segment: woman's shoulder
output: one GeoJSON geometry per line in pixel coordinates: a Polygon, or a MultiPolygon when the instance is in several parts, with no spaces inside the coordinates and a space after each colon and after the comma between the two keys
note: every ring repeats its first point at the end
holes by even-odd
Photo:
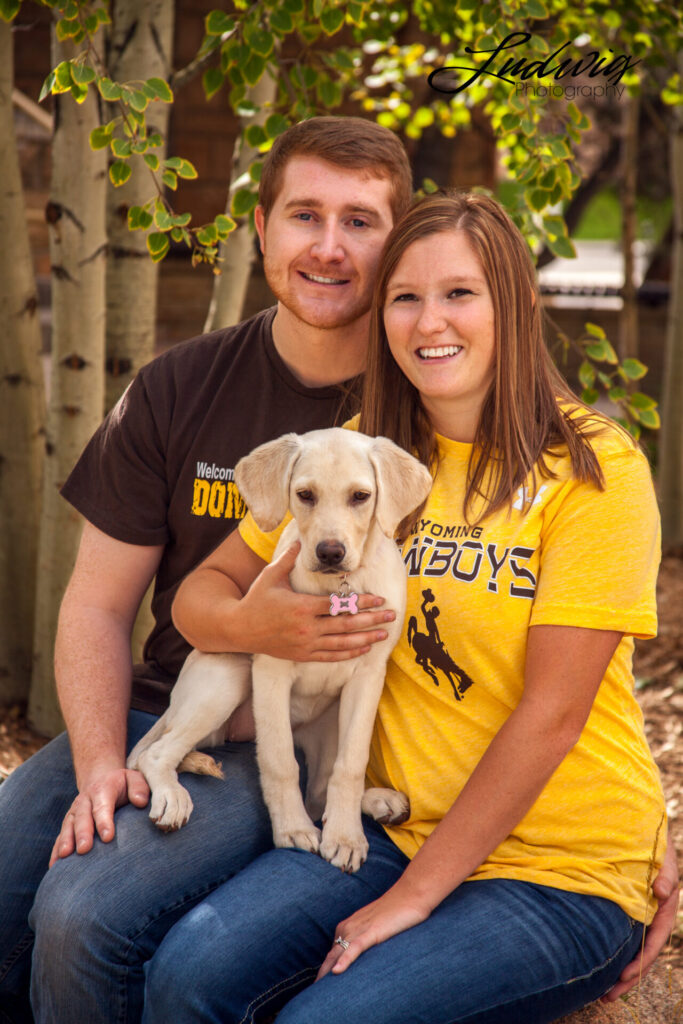
{"type": "MultiPolygon", "coordinates": [[[[612,457],[621,457],[647,461],[644,453],[634,438],[622,425],[603,413],[578,403],[574,404],[560,400],[559,405],[563,413],[571,422],[575,428],[586,440],[600,463],[612,457]]],[[[561,457],[568,458],[566,450],[561,453],[561,457]]]]}

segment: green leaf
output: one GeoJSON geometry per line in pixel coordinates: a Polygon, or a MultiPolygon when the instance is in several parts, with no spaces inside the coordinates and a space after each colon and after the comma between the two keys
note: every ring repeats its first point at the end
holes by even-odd
{"type": "Polygon", "coordinates": [[[89,139],[90,147],[94,150],[100,150],[106,148],[110,144],[112,137],[112,132],[105,127],[99,127],[92,130],[89,139]]]}
{"type": "Polygon", "coordinates": [[[72,64],[71,69],[71,73],[73,80],[79,85],[86,86],[96,79],[96,73],[93,68],[83,64],[72,64]]]}
{"type": "Polygon", "coordinates": [[[572,242],[568,237],[561,236],[553,239],[548,238],[547,241],[548,248],[552,251],[555,256],[568,259],[575,258],[577,254],[574,246],[572,242]]]}
{"type": "Polygon", "coordinates": [[[586,332],[592,336],[601,339],[605,339],[606,335],[604,329],[598,325],[588,322],[587,321],[584,325],[586,332]]]}
{"type": "Polygon", "coordinates": [[[659,414],[655,409],[646,409],[642,410],[638,409],[636,414],[639,421],[645,427],[652,429],[659,429],[661,425],[661,422],[659,414]]]}
{"type": "Polygon", "coordinates": [[[217,68],[209,68],[203,73],[202,80],[205,95],[207,100],[211,99],[221,88],[225,80],[224,74],[217,68]]]}
{"type": "Polygon", "coordinates": [[[613,402],[618,402],[623,399],[627,396],[627,391],[622,387],[612,387],[608,392],[608,398],[613,402]]]}
{"type": "Polygon", "coordinates": [[[167,234],[159,232],[153,232],[148,235],[146,241],[147,247],[153,261],[158,262],[164,258],[170,247],[170,243],[167,234]]]}
{"type": "Polygon", "coordinates": [[[280,114],[272,114],[267,118],[264,126],[268,137],[272,139],[278,136],[288,129],[290,123],[285,117],[280,114]]]}
{"type": "Polygon", "coordinates": [[[246,28],[244,32],[244,39],[249,48],[256,54],[262,57],[268,57],[273,49],[275,41],[273,34],[257,25],[246,28]]]}
{"type": "Polygon", "coordinates": [[[21,6],[21,0],[0,0],[0,17],[6,22],[11,22],[18,12],[21,6]]]}
{"type": "Polygon", "coordinates": [[[240,68],[245,81],[251,86],[256,85],[262,76],[265,69],[266,63],[265,58],[254,53],[244,65],[240,68]]]}
{"type": "Polygon", "coordinates": [[[60,41],[76,38],[82,31],[80,23],[76,20],[62,18],[57,22],[55,30],[57,39],[60,41]]]}
{"type": "Polygon", "coordinates": [[[159,77],[152,77],[146,81],[145,85],[151,90],[156,98],[166,103],[172,103],[174,98],[172,90],[166,81],[159,77]]]}
{"type": "Polygon", "coordinates": [[[178,183],[178,177],[176,173],[167,169],[162,172],[162,181],[164,185],[174,191],[177,189],[178,183]]]}
{"type": "Polygon", "coordinates": [[[208,35],[215,36],[219,36],[233,31],[235,27],[234,19],[228,16],[225,12],[218,10],[213,10],[206,16],[205,23],[205,30],[208,35]]]}
{"type": "Polygon", "coordinates": [[[598,342],[590,344],[585,347],[586,354],[591,358],[599,362],[607,362],[614,365],[618,364],[618,358],[611,344],[605,339],[598,342]]]}
{"type": "Polygon", "coordinates": [[[195,179],[198,177],[198,173],[194,165],[189,160],[182,158],[180,161],[180,165],[177,169],[177,172],[180,177],[184,179],[195,179]]]}
{"type": "Polygon", "coordinates": [[[218,232],[215,224],[210,224],[201,227],[197,230],[196,235],[197,239],[202,246],[212,246],[216,244],[218,240],[218,232]]]}
{"type": "Polygon", "coordinates": [[[647,372],[647,367],[641,362],[634,358],[627,358],[622,362],[621,367],[626,377],[631,380],[638,380],[645,376],[647,372]]]}
{"type": "Polygon", "coordinates": [[[599,396],[599,392],[594,388],[587,388],[582,391],[581,397],[582,401],[589,405],[593,405],[598,400],[599,396]]]}
{"type": "Polygon", "coordinates": [[[191,215],[188,211],[187,213],[176,215],[172,218],[172,222],[175,227],[186,227],[191,221],[191,215]]]}
{"type": "Polygon", "coordinates": [[[117,160],[109,167],[109,176],[112,183],[116,188],[122,185],[131,177],[131,167],[125,160],[117,160]]]}
{"type": "Polygon", "coordinates": [[[55,70],[55,80],[52,91],[56,93],[61,93],[69,91],[72,85],[71,68],[71,61],[64,61],[59,64],[55,70]]]}
{"type": "Polygon", "coordinates": [[[254,209],[258,202],[258,198],[257,194],[247,189],[240,189],[235,192],[231,202],[231,213],[238,217],[247,215],[254,209]]]}
{"type": "Polygon", "coordinates": [[[263,165],[263,161],[259,161],[257,160],[252,163],[249,168],[249,176],[251,180],[257,184],[260,182],[262,173],[263,165]]]}
{"type": "Polygon", "coordinates": [[[267,141],[268,137],[264,129],[261,125],[249,125],[245,132],[245,139],[249,146],[253,148],[257,148],[267,141]]]}
{"type": "Polygon", "coordinates": [[[56,76],[53,70],[46,78],[42,86],[39,96],[39,103],[47,96],[51,94],[56,81],[56,76]]]}
{"type": "Polygon", "coordinates": [[[548,203],[549,195],[545,190],[539,189],[527,189],[525,192],[525,199],[528,205],[535,211],[539,212],[545,208],[548,203]]]}
{"type": "Polygon", "coordinates": [[[218,234],[221,240],[228,236],[237,226],[235,220],[222,214],[216,216],[214,221],[218,234]]]}
{"type": "Polygon", "coordinates": [[[80,104],[84,102],[88,94],[88,90],[87,86],[84,87],[77,85],[74,83],[71,87],[70,91],[72,95],[76,102],[80,104]]]}
{"type": "Polygon", "coordinates": [[[102,77],[97,83],[100,93],[105,101],[114,102],[121,99],[123,91],[121,86],[107,77],[102,77]]]}
{"type": "Polygon", "coordinates": [[[634,392],[630,395],[629,404],[633,407],[639,410],[655,409],[657,406],[657,402],[649,396],[641,392],[634,392]]]}
{"type": "Polygon", "coordinates": [[[118,158],[125,158],[131,155],[132,151],[132,146],[130,141],[119,138],[114,138],[111,143],[112,154],[118,158]]]}
{"type": "Polygon", "coordinates": [[[325,34],[329,36],[333,35],[340,30],[344,22],[344,10],[341,8],[329,8],[322,12],[320,18],[320,24],[325,34]]]}
{"type": "Polygon", "coordinates": [[[539,0],[527,0],[526,7],[526,14],[530,17],[536,19],[544,19],[548,17],[548,11],[544,4],[539,0]]]}
{"type": "Polygon", "coordinates": [[[586,360],[584,360],[581,364],[578,371],[578,377],[581,384],[584,389],[588,389],[592,387],[595,381],[595,370],[591,363],[586,360]]]}
{"type": "Polygon", "coordinates": [[[189,243],[189,237],[186,231],[179,227],[174,227],[171,231],[171,238],[176,242],[180,242],[185,241],[189,243]]]}
{"type": "Polygon", "coordinates": [[[128,102],[134,111],[143,112],[149,104],[149,99],[142,90],[134,89],[128,91],[126,97],[124,94],[124,98],[127,98],[128,102]]]}
{"type": "Polygon", "coordinates": [[[155,172],[159,169],[160,163],[158,156],[155,154],[145,154],[143,158],[148,167],[154,172],[155,172]]]}
{"type": "Polygon", "coordinates": [[[163,232],[169,231],[174,225],[172,216],[160,200],[156,199],[153,220],[156,228],[163,232]]]}
{"type": "Polygon", "coordinates": [[[292,18],[289,12],[285,10],[275,10],[270,13],[269,17],[271,28],[279,33],[286,34],[292,32],[294,25],[292,18]]]}

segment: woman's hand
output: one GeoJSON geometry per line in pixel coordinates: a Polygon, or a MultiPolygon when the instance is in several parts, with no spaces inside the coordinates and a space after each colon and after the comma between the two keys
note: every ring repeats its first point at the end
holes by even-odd
{"type": "Polygon", "coordinates": [[[415,901],[411,902],[401,893],[400,881],[380,898],[362,908],[337,926],[334,942],[318,973],[316,980],[320,979],[330,972],[337,974],[342,973],[367,949],[422,922],[428,918],[431,911],[415,901]],[[348,946],[337,943],[336,938],[344,939],[348,946]]]}
{"type": "Polygon", "coordinates": [[[602,998],[602,1002],[612,1002],[631,990],[649,971],[662,949],[669,940],[675,923],[679,897],[679,877],[675,850],[670,838],[660,872],[653,884],[653,891],[659,902],[658,909],[648,930],[643,949],[633,961],[625,967],[616,985],[602,998]]]}

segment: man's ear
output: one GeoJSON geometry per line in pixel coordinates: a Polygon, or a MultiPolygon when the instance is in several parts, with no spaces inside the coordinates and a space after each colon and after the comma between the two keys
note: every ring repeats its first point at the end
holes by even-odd
{"type": "Polygon", "coordinates": [[[262,207],[259,203],[254,210],[254,221],[259,240],[261,254],[265,256],[265,215],[262,207]]]}

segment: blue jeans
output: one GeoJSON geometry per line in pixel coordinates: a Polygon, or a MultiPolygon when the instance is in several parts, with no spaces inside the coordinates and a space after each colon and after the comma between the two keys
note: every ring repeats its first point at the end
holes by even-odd
{"type": "MultiPolygon", "coordinates": [[[[4,1024],[30,1024],[33,1019],[28,996],[33,951],[31,1001],[36,1024],[132,1024],[141,1018],[144,983],[143,965],[175,922],[235,873],[273,845],[270,822],[260,794],[253,744],[230,744],[214,749],[226,772],[226,781],[183,775],[183,783],[190,790],[195,807],[190,824],[174,834],[159,833],[144,811],[128,805],[116,811],[116,838],[108,845],[97,840],[90,854],[65,858],[47,872],[50,853],[63,819],[76,793],[68,739],[62,735],[40,751],[0,785],[0,1021],[4,1024]]],[[[153,716],[131,711],[129,718],[129,745],[136,743],[154,721],[153,716]]]]}
{"type": "Polygon", "coordinates": [[[313,985],[317,970],[330,947],[337,923],[385,891],[399,877],[407,862],[404,856],[373,821],[365,823],[371,849],[366,863],[355,875],[346,875],[317,857],[299,851],[271,850],[214,892],[171,929],[146,968],[147,982],[143,1024],[195,1024],[250,1024],[283,1007],[276,1024],[335,1024],[364,1021],[375,1024],[543,1024],[584,1005],[607,991],[636,953],[644,930],[612,902],[522,882],[499,879],[464,883],[423,923],[367,951],[343,975],[329,975],[313,985]]]}

